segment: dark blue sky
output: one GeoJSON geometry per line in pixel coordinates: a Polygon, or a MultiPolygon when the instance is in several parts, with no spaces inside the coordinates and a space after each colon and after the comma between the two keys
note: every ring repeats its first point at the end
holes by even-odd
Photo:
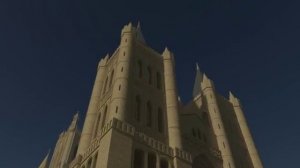
{"type": "Polygon", "coordinates": [[[140,1],[104,2],[97,0],[0,0],[0,143],[0,168],[32,168],[37,166],[46,154],[49,148],[53,149],[60,132],[67,128],[74,113],[79,109],[82,121],[87,107],[98,61],[107,53],[111,54],[118,45],[121,28],[130,21],[136,24],[140,20],[145,38],[149,45],[161,53],[166,45],[175,53],[179,93],[185,102],[191,98],[194,78],[195,62],[199,62],[201,68],[214,81],[218,91],[227,97],[230,89],[242,101],[247,119],[263,161],[266,168],[298,167],[300,156],[300,112],[299,108],[300,86],[300,14],[299,9],[300,1],[258,0],[245,0],[241,1],[229,0],[210,0],[157,2],[153,1],[142,2],[140,1]]]}

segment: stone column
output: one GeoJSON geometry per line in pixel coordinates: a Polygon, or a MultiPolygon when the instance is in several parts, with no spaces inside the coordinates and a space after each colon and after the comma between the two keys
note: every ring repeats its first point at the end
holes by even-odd
{"type": "Polygon", "coordinates": [[[164,60],[164,76],[165,88],[166,104],[167,120],[168,124],[169,144],[173,149],[177,148],[181,149],[182,148],[182,144],[180,126],[179,116],[178,103],[178,98],[176,84],[175,78],[174,61],[173,54],[166,48],[162,55],[164,60]]]}
{"type": "Polygon", "coordinates": [[[132,67],[131,62],[132,64],[133,51],[134,39],[136,31],[134,27],[133,27],[130,22],[129,24],[124,26],[121,33],[121,39],[117,61],[117,65],[115,68],[115,79],[113,83],[113,88],[112,92],[111,103],[110,105],[112,110],[110,110],[109,118],[112,119],[112,118],[116,118],[122,121],[126,121],[127,116],[129,111],[128,106],[130,100],[129,97],[129,93],[131,92],[130,81],[132,69],[132,67]]]}
{"type": "Polygon", "coordinates": [[[224,126],[221,115],[220,110],[217,103],[217,99],[215,93],[213,82],[204,74],[203,79],[201,84],[202,92],[207,101],[208,112],[209,114],[213,131],[216,137],[218,147],[221,152],[221,153],[223,160],[223,168],[236,168],[233,158],[227,135],[224,126]]]}
{"type": "Polygon", "coordinates": [[[249,153],[250,157],[252,163],[254,168],[263,168],[263,166],[257,150],[254,143],[251,133],[248,127],[248,125],[243,112],[242,109],[241,105],[238,99],[230,92],[229,97],[229,99],[232,105],[233,105],[234,111],[236,115],[241,131],[246,144],[247,149],[249,153]]]}
{"type": "Polygon", "coordinates": [[[99,64],[95,81],[92,92],[87,112],[84,123],[83,129],[82,131],[78,149],[77,156],[84,153],[87,149],[92,139],[93,130],[95,122],[97,117],[98,107],[100,100],[101,95],[101,91],[105,77],[105,67],[104,67],[108,59],[107,55],[105,58],[101,60],[99,64]]]}

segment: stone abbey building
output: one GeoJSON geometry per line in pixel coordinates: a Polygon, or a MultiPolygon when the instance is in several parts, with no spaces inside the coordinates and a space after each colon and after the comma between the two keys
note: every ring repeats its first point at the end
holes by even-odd
{"type": "Polygon", "coordinates": [[[111,56],[107,56],[99,61],[96,77],[82,131],[78,127],[78,114],[75,115],[68,129],[59,135],[52,157],[47,155],[38,168],[264,168],[250,132],[239,100],[232,93],[226,98],[217,93],[212,80],[200,72],[199,67],[197,69],[193,93],[193,99],[183,105],[178,97],[175,75],[174,54],[166,48],[163,53],[159,53],[150,48],[145,42],[139,26],[135,27],[130,23],[122,29],[120,42],[119,46],[111,56]]]}

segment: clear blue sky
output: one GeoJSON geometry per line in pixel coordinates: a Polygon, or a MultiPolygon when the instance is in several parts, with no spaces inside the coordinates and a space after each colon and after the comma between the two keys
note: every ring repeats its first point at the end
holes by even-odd
{"type": "Polygon", "coordinates": [[[195,62],[198,62],[202,70],[214,81],[218,91],[227,97],[228,91],[232,90],[235,95],[240,98],[256,143],[266,168],[293,168],[299,166],[300,152],[300,112],[299,108],[300,86],[300,14],[299,9],[300,1],[258,0],[228,1],[219,0],[175,1],[164,2],[146,1],[138,1],[104,2],[100,0],[0,0],[0,143],[0,168],[32,168],[37,166],[46,154],[49,148],[53,149],[59,133],[67,128],[74,113],[79,109],[82,121],[87,107],[98,61],[107,53],[111,54],[118,45],[121,28],[130,21],[136,24],[140,19],[145,38],[149,45],[161,53],[166,45],[175,53],[179,93],[185,102],[191,98],[194,78],[195,62]]]}

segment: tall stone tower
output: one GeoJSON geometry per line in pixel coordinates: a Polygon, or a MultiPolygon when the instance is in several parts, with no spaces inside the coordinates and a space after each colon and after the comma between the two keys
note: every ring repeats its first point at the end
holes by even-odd
{"type": "Polygon", "coordinates": [[[213,83],[206,75],[201,73],[198,64],[196,68],[196,75],[192,100],[186,104],[182,103],[178,97],[175,72],[174,54],[167,48],[161,53],[156,52],[147,45],[143,37],[140,26],[135,27],[130,23],[122,28],[119,46],[111,56],[107,55],[98,63],[97,73],[82,131],[77,129],[78,117],[76,113],[68,130],[60,135],[51,158],[47,155],[38,168],[263,168],[261,161],[255,146],[239,101],[231,92],[228,100],[217,93],[213,83]]]}

